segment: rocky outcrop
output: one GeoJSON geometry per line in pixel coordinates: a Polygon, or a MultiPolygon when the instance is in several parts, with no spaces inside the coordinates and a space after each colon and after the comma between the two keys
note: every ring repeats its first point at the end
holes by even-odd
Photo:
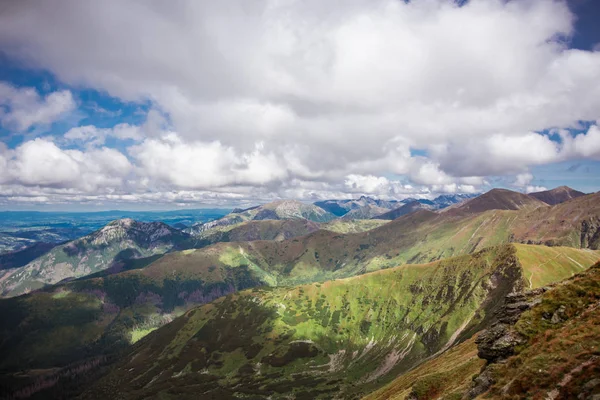
{"type": "Polygon", "coordinates": [[[600,249],[600,218],[596,217],[582,221],[581,227],[580,242],[580,248],[600,249]]]}
{"type": "MultiPolygon", "coordinates": [[[[497,311],[495,316],[497,321],[479,335],[476,341],[478,348],[478,356],[483,359],[487,360],[488,364],[479,376],[474,379],[472,389],[467,393],[467,398],[472,399],[485,392],[489,389],[494,382],[491,373],[489,366],[502,361],[513,355],[516,347],[526,342],[526,339],[514,329],[514,325],[519,319],[522,313],[530,309],[541,302],[541,295],[546,292],[549,288],[539,288],[531,291],[516,293],[512,293],[506,296],[504,305],[497,311]]],[[[548,318],[555,318],[554,315],[548,318]]]]}

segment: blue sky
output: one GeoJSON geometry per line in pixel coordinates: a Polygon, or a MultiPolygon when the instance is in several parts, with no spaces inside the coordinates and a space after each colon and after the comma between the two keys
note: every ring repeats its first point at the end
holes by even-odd
{"type": "Polygon", "coordinates": [[[54,8],[44,5],[13,4],[0,17],[0,81],[0,209],[153,209],[247,205],[279,198],[310,200],[368,195],[388,198],[431,197],[444,193],[479,192],[498,186],[526,192],[566,185],[585,192],[600,191],[600,134],[596,121],[600,119],[600,26],[600,3],[593,1],[545,2],[484,0],[465,2],[460,8],[446,0],[398,2],[392,0],[360,1],[342,10],[316,1],[283,4],[266,1],[232,3],[228,8],[183,2],[170,8],[130,1],[109,1],[103,4],[58,2],[54,8]]]}

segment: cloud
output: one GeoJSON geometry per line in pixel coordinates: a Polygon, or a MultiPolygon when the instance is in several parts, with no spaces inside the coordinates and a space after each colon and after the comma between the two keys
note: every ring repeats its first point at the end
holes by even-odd
{"type": "Polygon", "coordinates": [[[513,185],[519,187],[525,187],[529,185],[533,179],[534,177],[531,173],[527,172],[527,173],[518,174],[513,185]]]}
{"type": "Polygon", "coordinates": [[[76,109],[76,104],[70,91],[66,90],[54,92],[49,94],[45,97],[41,97],[35,89],[31,88],[17,88],[4,82],[0,82],[0,123],[6,128],[20,132],[26,131],[33,126],[50,124],[65,114],[76,109]]]}
{"type": "Polygon", "coordinates": [[[237,153],[233,148],[225,146],[218,142],[204,142],[184,143],[176,133],[169,133],[158,139],[148,139],[141,144],[130,148],[129,152],[136,161],[139,169],[139,174],[156,182],[160,182],[180,188],[193,189],[206,189],[229,185],[263,185],[287,177],[287,172],[274,155],[265,151],[259,143],[252,152],[245,153],[237,153]]]}
{"type": "Polygon", "coordinates": [[[111,128],[98,128],[92,125],[81,126],[72,128],[64,134],[63,138],[68,142],[81,143],[93,147],[104,145],[107,137],[113,137],[117,139],[124,140],[130,139],[136,141],[142,140],[143,136],[140,127],[125,123],[121,123],[111,128]]]}
{"type": "MultiPolygon", "coordinates": [[[[473,0],[460,7],[450,1],[354,0],[350,3],[290,0],[232,1],[227,4],[184,0],[171,4],[120,0],[68,2],[59,0],[50,4],[43,2],[14,2],[0,16],[0,50],[13,59],[51,71],[60,80],[75,87],[90,87],[125,101],[148,102],[153,106],[144,125],[136,127],[125,124],[109,129],[86,126],[73,128],[56,142],[61,154],[71,154],[59,147],[82,146],[81,154],[87,158],[107,148],[110,138],[137,142],[121,154],[129,162],[133,183],[114,173],[112,191],[137,196],[150,192],[163,193],[209,193],[248,198],[295,195],[303,198],[364,193],[396,195],[479,190],[487,185],[489,176],[514,176],[519,187],[527,188],[526,175],[531,167],[571,159],[600,159],[600,134],[596,125],[575,137],[555,133],[600,118],[600,52],[568,49],[574,18],[564,1],[529,1],[473,0]]],[[[45,118],[25,119],[19,123],[5,115],[1,123],[29,127],[45,118]]],[[[77,168],[56,153],[65,174],[77,168]]],[[[35,94],[37,106],[61,102],[35,94]]]]}
{"type": "Polygon", "coordinates": [[[75,189],[87,192],[94,192],[121,186],[132,168],[130,163],[124,155],[116,150],[108,148],[96,149],[88,151],[66,150],[60,148],[50,140],[38,138],[34,140],[28,141],[13,150],[4,149],[0,156],[0,165],[4,165],[0,172],[0,183],[6,183],[28,187],[36,187],[56,189],[75,189]]]}

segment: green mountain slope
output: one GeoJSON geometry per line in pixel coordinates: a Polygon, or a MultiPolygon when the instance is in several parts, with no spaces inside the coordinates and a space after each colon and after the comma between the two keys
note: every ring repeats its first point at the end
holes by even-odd
{"type": "Polygon", "coordinates": [[[600,262],[585,271],[551,286],[509,295],[496,314],[497,322],[477,336],[447,352],[424,363],[416,369],[399,377],[389,384],[365,398],[369,400],[398,399],[425,399],[482,398],[505,399],[527,398],[538,399],[592,399],[600,393],[600,382],[597,378],[600,371],[600,360],[597,355],[600,344],[600,320],[598,310],[598,300],[600,296],[600,262]]]}
{"type": "Polygon", "coordinates": [[[363,391],[368,391],[431,356],[448,348],[461,337],[468,337],[490,318],[499,299],[521,285],[520,271],[513,247],[505,246],[426,265],[405,266],[348,279],[288,288],[255,289],[228,296],[210,304],[193,310],[143,339],[115,370],[88,391],[84,398],[107,398],[117,394],[123,399],[156,396],[163,398],[209,397],[218,398],[247,395],[285,399],[292,393],[298,398],[331,398],[334,393],[352,399],[363,391]]]}
{"type": "Polygon", "coordinates": [[[275,240],[279,241],[305,235],[319,230],[322,226],[318,223],[304,219],[285,219],[283,220],[269,220],[247,221],[231,225],[218,226],[202,231],[189,240],[190,247],[197,248],[220,242],[238,242],[262,240],[275,240]]]}
{"type": "Polygon", "coordinates": [[[53,248],[45,254],[22,267],[0,272],[0,293],[4,296],[14,296],[40,288],[48,284],[53,284],[66,279],[84,276],[115,266],[125,260],[133,258],[140,258],[164,253],[176,247],[187,239],[188,235],[160,222],[147,223],[139,222],[129,219],[123,219],[112,222],[99,230],[81,238],[53,248]]]}
{"type": "Polygon", "coordinates": [[[597,353],[600,346],[600,314],[598,310],[600,295],[600,262],[588,270],[552,287],[548,291],[540,290],[531,292],[509,299],[499,314],[499,322],[481,334],[477,341],[480,358],[488,359],[488,366],[475,381],[471,393],[486,398],[496,398],[593,399],[600,395],[600,358],[597,353]],[[513,313],[517,305],[524,311],[521,315],[513,313]]]}

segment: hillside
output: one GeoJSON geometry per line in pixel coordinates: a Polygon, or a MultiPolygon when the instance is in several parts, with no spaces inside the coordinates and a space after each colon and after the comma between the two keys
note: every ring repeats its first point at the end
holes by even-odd
{"type": "MultiPolygon", "coordinates": [[[[209,252],[204,249],[170,253],[144,268],[105,276],[74,281],[23,296],[0,301],[0,313],[5,330],[0,330],[0,370],[4,373],[26,369],[60,367],[76,362],[82,362],[123,349],[197,305],[211,302],[218,298],[247,288],[276,283],[277,275],[257,268],[239,253],[227,252],[231,244],[221,243],[209,252]]],[[[489,258],[499,256],[499,250],[485,250],[477,255],[461,257],[425,265],[408,265],[353,278],[308,285],[315,290],[321,287],[354,286],[367,276],[377,277],[377,284],[370,285],[362,292],[352,294],[353,298],[360,299],[367,293],[378,298],[384,298],[417,293],[412,285],[403,280],[424,279],[442,266],[455,272],[452,279],[462,279],[457,285],[463,288],[463,280],[455,268],[463,268],[470,274],[473,265],[494,267],[499,262],[489,258]],[[401,289],[409,284],[410,289],[401,289]],[[400,270],[400,277],[394,274],[400,270]],[[388,282],[389,277],[396,277],[388,282]]],[[[511,246],[503,248],[501,253],[512,261],[502,265],[514,265],[519,272],[514,284],[528,287],[528,277],[538,265],[529,261],[521,262],[519,255],[545,250],[540,246],[523,245],[526,249],[518,250],[511,246]]],[[[565,261],[576,260],[564,265],[562,275],[557,271],[552,271],[552,279],[564,279],[588,259],[586,250],[559,248],[552,251],[563,251],[570,256],[560,258],[565,261]]],[[[423,289],[423,295],[440,290],[440,279],[423,289]]],[[[260,293],[287,293],[291,288],[278,289],[260,289],[260,293]]],[[[288,299],[277,299],[289,309],[288,299]]]]}
{"type": "Polygon", "coordinates": [[[373,217],[375,219],[389,220],[393,220],[407,214],[409,214],[419,210],[433,210],[434,208],[432,205],[424,204],[418,201],[414,201],[409,203],[405,204],[400,207],[385,213],[383,213],[373,217]]]}
{"type": "Polygon", "coordinates": [[[572,189],[567,186],[562,186],[545,191],[530,193],[529,196],[533,197],[546,203],[550,205],[555,205],[575,198],[580,197],[585,195],[585,193],[572,189]]]}
{"type": "Polygon", "coordinates": [[[389,209],[373,205],[366,205],[359,208],[354,209],[345,214],[342,218],[347,220],[358,219],[370,219],[385,213],[389,211],[389,209]]]}
{"type": "Polygon", "coordinates": [[[89,235],[53,248],[48,252],[30,262],[25,266],[0,272],[0,293],[4,296],[13,296],[43,287],[44,285],[56,283],[63,280],[88,275],[118,265],[122,260],[145,257],[156,254],[162,254],[176,247],[189,237],[185,234],[160,222],[145,223],[127,219],[121,219],[110,223],[103,228],[89,235]]]}
{"type": "Polygon", "coordinates": [[[448,348],[461,337],[468,336],[490,317],[496,306],[495,298],[502,297],[520,285],[520,274],[514,254],[508,246],[426,265],[405,266],[348,279],[292,288],[256,289],[228,296],[210,304],[190,311],[170,324],[154,332],[136,346],[111,373],[82,397],[91,399],[113,397],[117,392],[122,399],[192,392],[197,396],[228,398],[234,395],[270,396],[274,399],[287,397],[292,393],[298,398],[331,398],[333,392],[344,398],[355,398],[360,392],[368,391],[429,357],[448,348]]]}
{"type": "Polygon", "coordinates": [[[531,210],[548,205],[546,203],[528,195],[504,189],[493,189],[488,192],[459,204],[451,209],[467,213],[479,213],[491,210],[531,210]]]}
{"type": "Polygon", "coordinates": [[[373,219],[369,220],[358,220],[354,219],[349,220],[340,218],[336,219],[327,223],[321,224],[321,229],[328,230],[333,232],[342,233],[359,233],[368,231],[372,229],[377,228],[385,224],[390,221],[373,219]]]}
{"type": "Polygon", "coordinates": [[[489,364],[476,379],[470,393],[486,398],[497,398],[592,399],[600,396],[600,382],[598,378],[600,371],[600,359],[597,354],[600,343],[600,314],[597,309],[600,296],[600,262],[590,269],[552,287],[508,297],[505,306],[499,310],[497,323],[482,333],[477,340],[479,356],[487,360],[489,364]],[[515,314],[514,309],[522,310],[515,314]]]}
{"type": "Polygon", "coordinates": [[[286,219],[284,220],[253,220],[226,226],[218,226],[201,232],[189,240],[189,247],[198,248],[221,242],[240,242],[262,240],[274,240],[279,241],[305,235],[316,231],[320,229],[321,225],[315,222],[303,219],[286,219]]]}
{"type": "Polygon", "coordinates": [[[360,198],[356,199],[332,200],[319,201],[314,203],[315,205],[328,211],[337,216],[344,216],[350,211],[362,208],[366,206],[371,206],[381,208],[388,210],[398,207],[401,203],[396,200],[387,200],[377,199],[365,196],[361,196],[360,198]]]}

